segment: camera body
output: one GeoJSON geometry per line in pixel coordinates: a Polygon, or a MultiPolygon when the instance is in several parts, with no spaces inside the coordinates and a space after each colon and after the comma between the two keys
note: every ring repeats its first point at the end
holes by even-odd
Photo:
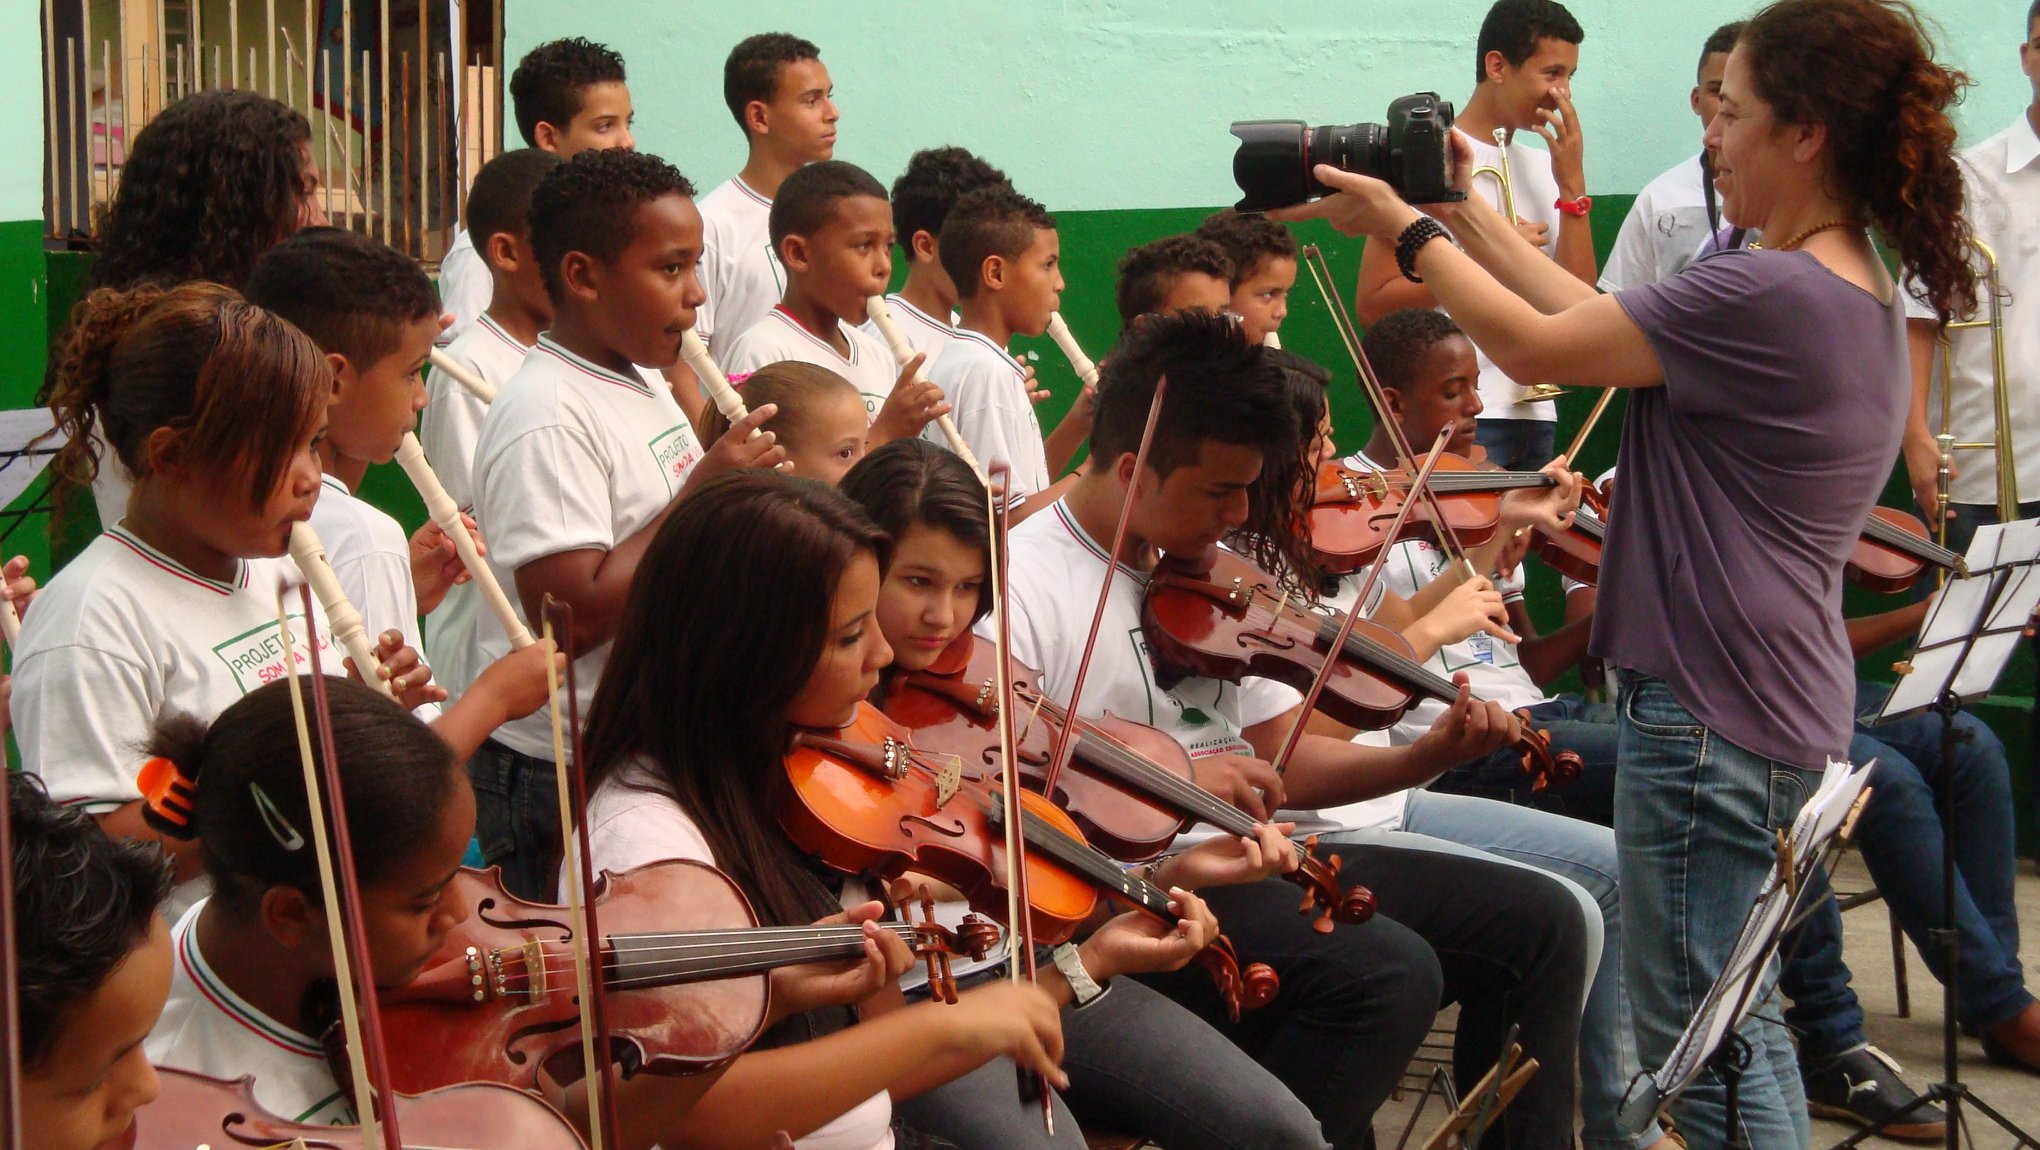
{"type": "Polygon", "coordinates": [[[1406,201],[1417,204],[1463,200],[1464,193],[1453,190],[1450,136],[1454,118],[1454,106],[1430,91],[1402,96],[1390,104],[1383,122],[1309,127],[1301,120],[1234,121],[1230,132],[1241,140],[1233,160],[1233,178],[1244,194],[1236,210],[1250,213],[1297,205],[1332,192],[1312,174],[1314,166],[1321,163],[1386,181],[1406,201]]]}

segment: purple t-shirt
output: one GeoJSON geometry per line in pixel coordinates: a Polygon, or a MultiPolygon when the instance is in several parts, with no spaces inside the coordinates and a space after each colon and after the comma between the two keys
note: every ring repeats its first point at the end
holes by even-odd
{"type": "Polygon", "coordinates": [[[1910,389],[1900,300],[1884,304],[1803,253],[1742,250],[1698,261],[1671,279],[1619,293],[1616,301],[1647,336],[1664,370],[1664,387],[1636,390],[1629,399],[1591,642],[1591,652],[1625,668],[1666,680],[1680,701],[1713,731],[1750,752],[1815,769],[1849,745],[1854,695],[1853,662],[1842,619],[1843,568],[1890,473],[1900,443],[1910,389]]]}

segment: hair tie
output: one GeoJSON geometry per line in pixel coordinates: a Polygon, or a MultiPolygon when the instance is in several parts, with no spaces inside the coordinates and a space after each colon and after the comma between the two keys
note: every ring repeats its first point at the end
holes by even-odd
{"type": "Polygon", "coordinates": [[[142,766],[137,777],[137,786],[142,794],[144,821],[159,831],[181,839],[192,838],[195,832],[193,826],[195,794],[191,780],[187,779],[174,761],[163,757],[150,757],[142,766]]]}
{"type": "Polygon", "coordinates": [[[726,374],[726,380],[733,389],[741,388],[742,384],[755,372],[738,372],[726,374]]]}

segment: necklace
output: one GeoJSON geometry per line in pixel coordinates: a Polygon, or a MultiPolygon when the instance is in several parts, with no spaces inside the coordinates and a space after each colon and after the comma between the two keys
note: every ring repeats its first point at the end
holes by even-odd
{"type": "Polygon", "coordinates": [[[1827,231],[1851,227],[1861,227],[1853,221],[1842,219],[1834,220],[1807,228],[1784,242],[1774,246],[1753,240],[1747,247],[1758,250],[1793,251],[1813,236],[1827,231]]]}

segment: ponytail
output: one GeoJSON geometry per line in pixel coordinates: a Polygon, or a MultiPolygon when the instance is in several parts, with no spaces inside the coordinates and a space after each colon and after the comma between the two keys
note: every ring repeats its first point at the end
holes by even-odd
{"type": "Polygon", "coordinates": [[[1947,112],[1971,82],[1966,75],[1935,62],[1933,41],[1921,16],[1904,0],[1778,0],[1749,21],[1738,43],[1749,55],[1757,92],[1783,123],[1823,123],[1830,151],[1829,177],[1837,197],[1866,214],[1897,253],[1920,300],[1932,306],[1941,324],[1974,311],[1978,277],[1971,253],[1955,127],[1947,112]]]}

